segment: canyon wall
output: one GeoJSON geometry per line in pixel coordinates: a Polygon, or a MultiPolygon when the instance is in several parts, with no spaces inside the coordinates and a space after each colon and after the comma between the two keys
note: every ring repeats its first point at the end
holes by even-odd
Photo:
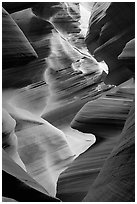
{"type": "Polygon", "coordinates": [[[2,132],[3,148],[3,201],[11,200],[22,201],[43,201],[56,202],[60,201],[109,202],[134,202],[134,196],[134,129],[134,99],[135,89],[134,85],[135,71],[135,2],[84,2],[80,3],[68,2],[3,2],[2,19],[2,78],[3,104],[3,128],[2,132]],[[81,11],[88,12],[84,19],[81,11]],[[17,186],[11,192],[12,185],[17,186]]]}

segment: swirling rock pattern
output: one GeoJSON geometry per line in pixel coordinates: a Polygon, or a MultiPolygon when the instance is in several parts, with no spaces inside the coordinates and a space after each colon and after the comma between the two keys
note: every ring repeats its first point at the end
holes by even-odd
{"type": "Polygon", "coordinates": [[[2,16],[3,14],[3,23],[2,28],[3,26],[2,33],[2,42],[3,40],[2,47],[2,51],[3,65],[3,69],[10,68],[13,66],[16,67],[20,65],[26,64],[31,61],[37,58],[37,55],[33,48],[31,47],[29,42],[24,35],[12,18],[9,16],[7,12],[3,9],[2,16]]]}
{"type": "MultiPolygon", "coordinates": [[[[90,201],[90,194],[94,195],[89,190],[98,177],[98,175],[114,147],[116,147],[118,143],[122,129],[126,120],[128,116],[129,111],[132,105],[134,97],[134,84],[131,80],[118,87],[113,89],[103,96],[98,99],[94,101],[89,102],[83,106],[81,110],[75,116],[71,123],[72,128],[74,128],[85,133],[91,133],[95,134],[96,138],[96,142],[83,154],[78,157],[72,164],[69,168],[62,173],[58,181],[58,186],[57,197],[64,201],[71,201],[80,202],[89,191],[88,197],[86,197],[86,201],[90,201]]],[[[92,201],[101,201],[96,195],[92,201]]],[[[106,194],[106,199],[104,194],[104,200],[109,200],[106,194]]],[[[105,186],[105,182],[101,187],[105,186]]],[[[134,159],[134,154],[132,156],[134,159]]]]}
{"type": "Polygon", "coordinates": [[[14,199],[14,201],[23,202],[28,202],[26,201],[34,202],[42,200],[40,201],[46,201],[57,202],[60,200],[49,196],[49,195],[47,191],[40,185],[19,166],[9,157],[7,153],[3,150],[2,154],[3,154],[2,160],[3,168],[3,187],[2,185],[3,192],[3,196],[9,199],[14,199]],[[14,189],[13,187],[14,185],[14,189]]]}
{"type": "Polygon", "coordinates": [[[52,32],[52,29],[54,29],[53,25],[49,22],[45,20],[39,18],[32,12],[31,8],[20,11],[12,14],[11,15],[14,20],[23,32],[28,39],[32,46],[35,50],[38,55],[38,58],[41,59],[48,57],[50,53],[50,40],[52,32]]]}
{"type": "Polygon", "coordinates": [[[134,38],[135,18],[135,7],[134,3],[125,3],[123,2],[119,3],[115,3],[104,2],[100,3],[95,3],[92,8],[91,13],[91,17],[89,23],[89,30],[86,39],[86,43],[89,50],[95,57],[98,61],[104,60],[107,64],[109,68],[110,72],[105,81],[107,83],[112,83],[117,85],[125,81],[131,77],[132,75],[131,71],[126,68],[124,64],[123,64],[118,60],[118,56],[122,51],[124,47],[127,42],[134,38]],[[123,79],[124,75],[126,75],[126,79],[123,79]],[[121,71],[121,74],[118,73],[121,71]],[[123,11],[121,14],[121,10],[123,11]]]}
{"type": "Polygon", "coordinates": [[[135,200],[135,177],[134,179],[135,171],[135,143],[134,139],[135,135],[135,127],[134,104],[129,114],[123,130],[119,140],[117,144],[106,161],[99,175],[93,184],[88,193],[84,199],[85,202],[90,201],[98,202],[102,201],[107,202],[105,201],[114,202],[130,202],[135,200]]]}
{"type": "Polygon", "coordinates": [[[3,10],[3,107],[6,109],[8,117],[3,114],[3,139],[5,151],[10,155],[3,153],[3,177],[5,182],[3,184],[3,200],[12,199],[18,201],[59,201],[55,195],[64,201],[134,201],[134,110],[131,111],[127,120],[127,115],[134,97],[134,84],[132,80],[119,87],[113,87],[126,81],[130,78],[134,77],[135,58],[134,51],[134,25],[135,13],[134,8],[135,4],[131,2],[112,3],[108,2],[91,2],[87,3],[59,2],[16,2],[7,2],[2,5],[7,11],[3,10]],[[88,13],[84,19],[87,27],[89,21],[89,26],[85,44],[84,40],[85,30],[80,26],[82,15],[81,4],[88,13]],[[88,53],[87,47],[92,55],[100,62],[98,62],[88,53]],[[107,70],[107,65],[109,69],[108,76],[103,69],[107,70]],[[82,131],[81,133],[71,128],[70,123],[72,127],[82,131]],[[15,187],[11,191],[11,185],[15,187]],[[89,12],[92,14],[89,19],[89,12]],[[15,121],[16,126],[11,122],[15,121]],[[18,138],[18,149],[17,146],[17,136],[18,138]],[[15,157],[15,152],[18,157],[15,157]],[[108,64],[106,65],[102,60],[108,64]]]}
{"type": "Polygon", "coordinates": [[[134,97],[134,87],[130,87],[130,83],[128,87],[124,87],[124,85],[115,91],[115,89],[104,97],[100,97],[98,100],[89,102],[80,110],[71,123],[71,127],[80,131],[88,133],[92,133],[96,135],[97,139],[99,135],[99,137],[105,137],[105,138],[114,136],[123,129],[125,121],[126,121],[127,115],[131,107],[132,102],[134,97]],[[128,91],[130,94],[132,95],[128,95],[128,91]]]}

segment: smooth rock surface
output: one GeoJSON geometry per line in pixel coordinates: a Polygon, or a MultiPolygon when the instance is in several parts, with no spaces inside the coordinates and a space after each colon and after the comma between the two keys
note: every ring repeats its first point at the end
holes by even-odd
{"type": "Polygon", "coordinates": [[[135,39],[134,39],[130,41],[129,41],[124,48],[122,52],[118,57],[120,59],[126,59],[135,58],[135,39]]]}
{"type": "Polygon", "coordinates": [[[15,130],[16,122],[9,114],[6,110],[3,109],[2,112],[2,147],[9,156],[9,157],[13,159],[13,161],[14,161],[26,171],[26,170],[25,166],[20,157],[18,153],[18,142],[17,137],[14,130],[15,130]]]}
{"type": "Polygon", "coordinates": [[[11,14],[12,13],[22,10],[29,8],[35,5],[36,4],[38,3],[32,2],[2,2],[2,5],[3,7],[7,12],[11,14]]]}
{"type": "Polygon", "coordinates": [[[86,39],[86,43],[89,50],[91,54],[93,54],[95,58],[99,61],[100,61],[104,60],[107,64],[109,68],[109,73],[105,81],[108,84],[113,84],[118,85],[123,82],[131,78],[132,76],[132,72],[125,67],[125,64],[118,60],[118,56],[122,51],[124,47],[127,42],[134,38],[135,18],[135,5],[134,3],[126,2],[104,2],[100,3],[98,2],[93,5],[91,12],[91,17],[89,23],[89,28],[86,39]],[[125,80],[120,76],[126,76],[125,80]],[[121,67],[123,71],[119,74],[119,72],[121,69],[121,67]],[[116,78],[120,78],[117,81],[116,78]],[[125,74],[124,72],[125,69],[125,74]]]}
{"type": "Polygon", "coordinates": [[[135,39],[134,39],[130,41],[125,45],[125,46],[122,52],[118,57],[119,61],[120,61],[132,71],[133,75],[135,74],[135,39]]]}
{"type": "Polygon", "coordinates": [[[134,92],[135,90],[133,86],[133,80],[130,80],[128,86],[127,85],[121,85],[119,89],[118,86],[115,91],[115,89],[104,97],[103,96],[98,99],[97,100],[86,103],[82,108],[76,115],[72,122],[71,123],[71,127],[80,131],[87,133],[91,133],[95,134],[96,138],[101,137],[107,138],[110,137],[114,136],[119,133],[120,133],[124,126],[125,120],[126,122],[127,115],[131,107],[132,102],[134,97],[134,92]]]}
{"type": "Polygon", "coordinates": [[[14,66],[8,69],[2,70],[3,77],[2,82],[3,90],[11,89],[15,89],[15,90],[20,88],[20,89],[28,86],[29,85],[34,84],[39,82],[44,81],[44,74],[47,67],[47,64],[45,59],[40,59],[36,60],[27,64],[28,65],[15,67],[14,66]]]}
{"type": "Polygon", "coordinates": [[[16,67],[20,65],[26,64],[31,61],[37,58],[37,54],[36,53],[23,33],[14,21],[7,12],[3,9],[2,14],[2,28],[3,26],[2,33],[2,42],[3,40],[2,47],[2,53],[3,69],[11,68],[12,66],[16,67]]]}
{"type": "Polygon", "coordinates": [[[60,200],[50,196],[49,195],[47,191],[40,185],[28,174],[18,165],[9,157],[7,153],[3,150],[2,155],[3,178],[3,182],[2,191],[4,197],[14,199],[19,202],[24,202],[28,201],[32,202],[41,201],[47,201],[56,202],[60,200]],[[12,183],[12,187],[11,189],[11,185],[12,183]],[[14,189],[13,187],[14,185],[14,189]]]}
{"type": "MultiPolygon", "coordinates": [[[[105,161],[106,161],[114,147],[116,146],[120,138],[120,133],[122,132],[122,128],[126,119],[134,97],[134,84],[132,79],[119,87],[117,87],[104,94],[105,95],[100,98],[92,102],[88,102],[90,108],[85,112],[80,111],[81,115],[81,120],[85,123],[75,123],[74,119],[72,124],[77,124],[76,128],[80,131],[88,133],[94,133],[96,138],[96,142],[84,153],[79,156],[71,165],[71,166],[60,175],[58,182],[58,188],[57,195],[62,201],[67,202],[75,201],[76,202],[81,202],[84,197],[88,192],[89,189],[91,188],[103,166],[105,161]],[[109,122],[109,120],[107,120],[106,124],[103,122],[107,116],[111,121],[111,117],[115,117],[115,122],[112,126],[109,122]],[[94,120],[90,120],[93,118],[97,118],[100,123],[94,123],[94,120]],[[112,111],[117,110],[117,108],[120,109],[113,114],[112,115],[112,111]],[[109,107],[109,101],[111,101],[112,108],[109,107]],[[102,109],[100,107],[102,103],[102,109]],[[93,113],[94,111],[94,115],[89,113],[93,113]],[[102,122],[104,126],[102,126],[102,122]],[[123,121],[120,123],[118,122],[123,121]]],[[[77,118],[80,114],[79,113],[74,117],[77,118]]],[[[85,108],[88,107],[86,103],[85,108]]],[[[89,190],[89,197],[91,193],[89,190]]],[[[106,195],[106,201],[108,197],[106,195]]],[[[84,110],[84,107],[81,109],[84,110]]]]}
{"type": "MultiPolygon", "coordinates": [[[[69,124],[65,127],[60,128],[63,132],[57,128],[41,118],[38,113],[32,114],[32,113],[20,108],[19,105],[17,106],[15,102],[11,100],[13,98],[8,99],[9,93],[6,99],[6,97],[4,103],[5,107],[15,120],[17,124],[15,130],[16,134],[18,138],[18,151],[20,156],[26,167],[27,171],[31,176],[43,186],[47,189],[51,196],[55,196],[56,192],[56,184],[59,176],[61,172],[65,170],[76,157],[77,157],[87,149],[94,143],[94,136],[91,134],[84,135],[75,131],[69,130],[69,124]],[[5,102],[7,103],[5,106],[5,102]],[[77,148],[74,147],[77,146],[77,148]]],[[[15,96],[15,91],[12,95],[15,96]]]]}
{"type": "MultiPolygon", "coordinates": [[[[13,149],[16,150],[26,166],[28,173],[19,167],[17,163],[21,166],[13,156],[13,161],[3,152],[4,166],[3,178],[7,181],[3,183],[4,187],[4,197],[21,201],[59,201],[54,197],[50,197],[55,195],[63,201],[81,202],[85,196],[84,201],[130,201],[134,202],[134,126],[131,126],[135,116],[129,118],[126,123],[121,138],[120,135],[126,119],[134,97],[134,82],[132,80],[119,87],[114,87],[113,84],[119,85],[130,78],[134,77],[134,41],[128,42],[134,38],[134,24],[135,14],[133,2],[89,2],[85,3],[61,2],[28,2],[15,3],[6,2],[2,5],[12,14],[3,29],[8,31],[6,36],[9,40],[9,30],[11,21],[15,26],[16,30],[20,30],[27,41],[21,41],[24,46],[28,45],[34,52],[38,58],[30,62],[19,63],[19,60],[3,67],[3,106],[7,111],[16,121],[16,126],[12,128],[12,136],[16,134],[18,138],[18,148],[17,150],[17,142],[13,149]],[[84,38],[85,34],[88,28],[88,22],[90,23],[85,45],[84,38]],[[83,132],[70,128],[71,120],[76,128],[83,132]],[[95,60],[89,53],[87,48],[96,58],[100,63],[95,60]],[[16,187],[11,191],[11,183],[16,187]],[[81,123],[77,123],[76,119],[80,119],[81,123]],[[121,58],[121,55],[127,57],[129,58],[121,58]],[[85,26],[81,23],[85,20],[85,26]],[[7,189],[5,183],[9,184],[7,189]],[[109,67],[109,74],[106,73],[109,67]],[[86,15],[80,13],[84,11],[86,15]],[[29,194],[29,198],[24,196],[29,194]],[[108,65],[101,61],[104,60],[108,65]],[[104,80],[108,85],[104,84],[104,80]]],[[[16,35],[16,39],[13,39],[11,46],[14,49],[16,42],[22,39],[20,35],[16,35]]],[[[5,123],[9,129],[12,122],[9,126],[8,119],[5,123]]],[[[8,143],[10,148],[13,143],[8,143]]],[[[8,41],[4,41],[4,47],[8,41]]],[[[11,54],[13,50],[8,48],[11,54]]]]}
{"type": "Polygon", "coordinates": [[[54,29],[53,25],[48,21],[42,19],[38,17],[33,13],[31,9],[26,9],[22,11],[21,11],[11,14],[12,17],[17,24],[23,32],[28,39],[30,43],[36,52],[38,56],[39,59],[42,59],[48,57],[50,53],[50,40],[52,33],[52,29],[54,29]]]}
{"type": "Polygon", "coordinates": [[[134,202],[135,200],[135,116],[134,103],[129,114],[123,130],[117,143],[115,147],[106,161],[98,176],[92,186],[89,190],[88,193],[84,199],[85,202],[118,202],[134,202]]]}

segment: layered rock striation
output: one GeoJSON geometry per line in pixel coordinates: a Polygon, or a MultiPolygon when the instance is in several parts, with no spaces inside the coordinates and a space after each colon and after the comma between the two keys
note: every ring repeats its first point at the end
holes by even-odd
{"type": "MultiPolygon", "coordinates": [[[[40,17],[40,18],[35,15],[36,9],[42,4],[38,4],[33,10],[33,13],[30,7],[34,4],[15,4],[15,8],[12,4],[3,4],[12,14],[10,15],[3,9],[3,106],[7,113],[7,117],[16,122],[10,133],[5,127],[10,128],[10,121],[8,124],[8,119],[5,120],[5,111],[3,115],[4,124],[3,129],[3,143],[4,141],[3,147],[7,154],[3,153],[3,178],[8,187],[3,183],[3,191],[4,201],[5,197],[13,199],[17,201],[39,201],[59,201],[55,198],[49,198],[56,195],[56,183],[61,172],[65,170],[68,166],[75,158],[77,156],[87,149],[93,142],[91,139],[87,145],[81,145],[79,138],[73,141],[78,145],[80,142],[81,147],[77,151],[75,155],[71,148],[71,143],[64,133],[60,130],[56,128],[46,121],[41,118],[40,115],[46,105],[47,96],[49,96],[44,74],[46,69],[51,69],[59,71],[70,66],[74,62],[81,59],[84,55],[71,46],[60,34],[51,23],[40,17]],[[28,174],[34,178],[35,188],[29,186],[25,177],[28,174]],[[50,67],[51,50],[55,55],[55,65],[50,67]],[[41,195],[38,183],[46,189],[41,195]],[[10,192],[11,185],[17,186],[14,190],[10,192]],[[18,167],[23,168],[17,176],[18,167]],[[35,193],[35,197],[31,197],[31,193],[35,193]],[[12,173],[12,161],[13,165],[14,175],[12,173]],[[59,56],[62,49],[62,58],[59,56]],[[68,62],[67,67],[65,65],[66,59],[68,62]],[[54,42],[59,39],[56,46],[54,42]],[[9,179],[12,184],[8,184],[9,179]],[[51,195],[49,196],[45,193],[47,192],[51,195]],[[8,135],[4,134],[7,130],[8,135]],[[22,8],[28,8],[23,11],[22,8]],[[16,11],[15,14],[11,12],[16,11]],[[6,171],[4,165],[6,165],[6,171]],[[16,196],[16,191],[18,192],[16,196]]],[[[99,68],[98,63],[90,57],[92,63],[96,65],[97,76],[101,75],[99,68]]],[[[78,75],[71,67],[71,74],[78,75]]],[[[66,69],[66,73],[63,73],[63,77],[70,72],[66,69]]],[[[72,79],[73,84],[75,79],[72,79]]],[[[73,87],[71,92],[74,92],[73,87]]]]}
{"type": "Polygon", "coordinates": [[[107,159],[104,165],[95,181],[90,188],[88,193],[85,197],[84,200],[85,202],[89,201],[100,202],[130,202],[135,200],[135,146],[135,128],[134,103],[129,114],[123,130],[118,141],[116,145],[107,159]]]}
{"type": "MultiPolygon", "coordinates": [[[[71,123],[72,127],[86,133],[93,132],[96,137],[96,143],[80,158],[75,161],[75,166],[74,164],[61,175],[58,184],[58,197],[65,201],[69,200],[81,201],[85,195],[84,202],[134,202],[135,182],[135,165],[135,143],[134,138],[135,134],[134,123],[134,103],[132,103],[134,99],[134,82],[128,86],[126,83],[123,87],[118,88],[116,92],[111,92],[104,97],[99,98],[94,102],[89,102],[80,110],[71,123]],[[131,105],[132,104],[132,108],[127,119],[127,115],[130,109],[131,105]],[[99,156],[101,151],[103,158],[99,156]],[[83,171],[83,165],[85,169],[83,171]],[[64,189],[69,189],[68,191],[64,189]]],[[[109,72],[105,79],[105,83],[118,85],[134,77],[134,68],[135,64],[134,49],[135,44],[134,41],[134,12],[135,10],[134,3],[113,3],[105,2],[97,3],[92,4],[87,8],[91,10],[91,16],[89,22],[89,28],[86,39],[87,46],[91,54],[99,61],[103,60],[108,64],[109,72]]]]}
{"type": "Polygon", "coordinates": [[[118,56],[122,51],[127,42],[131,40],[135,37],[135,5],[134,3],[126,2],[128,3],[121,2],[113,3],[115,2],[110,3],[108,2],[100,3],[96,2],[93,6],[91,10],[91,17],[89,21],[89,29],[86,38],[86,43],[89,50],[92,55],[99,61],[100,61],[104,60],[107,64],[109,68],[110,71],[105,81],[110,84],[114,83],[117,85],[123,82],[132,77],[132,73],[130,69],[128,69],[128,66],[124,64],[120,61],[118,60],[118,56]],[[126,77],[123,76],[125,75],[126,77]]]}
{"type": "Polygon", "coordinates": [[[54,202],[61,201],[55,197],[56,193],[62,201],[124,202],[134,202],[134,107],[130,111],[134,98],[135,49],[135,37],[134,32],[135,24],[135,4],[131,2],[90,2],[86,3],[60,2],[4,2],[3,6],[2,19],[2,41],[3,77],[2,81],[3,87],[3,163],[3,201],[11,200],[18,201],[47,201],[54,202]],[[87,28],[89,22],[87,35],[84,41],[85,27],[80,26],[82,20],[81,7],[88,12],[84,19],[87,28]],[[106,72],[108,65],[108,75],[106,72]]]}

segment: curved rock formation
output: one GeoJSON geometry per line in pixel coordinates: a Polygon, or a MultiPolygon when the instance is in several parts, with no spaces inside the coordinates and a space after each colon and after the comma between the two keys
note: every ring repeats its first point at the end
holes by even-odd
{"type": "MultiPolygon", "coordinates": [[[[30,48],[32,44],[32,46],[37,53],[38,57],[38,59],[31,62],[23,66],[23,64],[20,60],[20,65],[19,63],[17,67],[15,63],[10,64],[10,67],[6,67],[9,69],[3,70],[3,88],[21,88],[33,83],[39,82],[44,80],[44,73],[47,67],[47,63],[46,62],[45,57],[48,57],[50,53],[50,37],[51,31],[53,27],[50,23],[36,17],[31,11],[31,9],[25,9],[27,10],[20,11],[15,13],[11,15],[25,35],[29,41],[29,43],[28,41],[30,48]],[[33,76],[32,74],[33,71],[33,76]]],[[[15,45],[17,40],[19,41],[20,37],[19,36],[15,38],[17,39],[12,39],[13,45],[10,45],[14,48],[15,45]]],[[[23,56],[25,56],[25,52],[24,51],[23,56]]],[[[3,44],[4,46],[4,41],[3,44]]]]}
{"type": "Polygon", "coordinates": [[[54,16],[58,11],[62,10],[63,7],[61,6],[65,3],[57,2],[42,2],[38,3],[39,4],[33,6],[32,9],[33,13],[40,18],[46,20],[50,20],[50,18],[54,16]]]}
{"type": "MultiPolygon", "coordinates": [[[[130,82],[126,82],[119,87],[116,87],[95,101],[91,101],[84,105],[80,111],[75,116],[71,123],[72,128],[74,128],[85,133],[93,133],[96,138],[96,142],[83,154],[78,157],[67,170],[64,171],[59,178],[58,182],[58,186],[57,196],[63,201],[74,201],[79,202],[83,200],[83,199],[89,191],[89,195],[86,201],[90,201],[90,193],[93,198],[94,194],[88,189],[92,188],[92,186],[98,177],[98,175],[114,147],[116,147],[118,143],[122,129],[126,120],[133,101],[134,95],[134,85],[133,80],[128,81],[130,82]]],[[[101,201],[102,200],[96,197],[95,200],[92,200],[93,202],[97,200],[101,201]]],[[[105,199],[105,194],[103,200],[107,201],[107,194],[105,199]]],[[[102,188],[105,187],[105,181],[103,185],[102,183],[102,188]]],[[[134,154],[131,156],[134,157],[134,154]]]]}
{"type": "Polygon", "coordinates": [[[16,123],[14,119],[9,115],[7,111],[3,109],[2,114],[2,147],[13,160],[26,171],[26,170],[25,166],[20,158],[19,154],[18,153],[18,142],[17,137],[14,130],[15,128],[16,123]]]}
{"type": "MultiPolygon", "coordinates": [[[[75,127],[84,132],[93,132],[96,136],[107,137],[107,139],[98,141],[98,137],[97,138],[97,142],[87,152],[85,157],[77,159],[74,164],[61,175],[58,184],[58,197],[65,201],[81,201],[85,194],[84,201],[89,202],[115,202],[121,201],[134,202],[134,195],[135,187],[134,180],[135,172],[134,161],[135,157],[134,152],[134,104],[125,125],[121,135],[119,135],[123,125],[124,125],[124,120],[121,127],[120,127],[118,135],[114,134],[114,137],[110,138],[112,133],[109,129],[116,131],[116,128],[108,126],[106,122],[106,128],[103,127],[104,134],[102,133],[101,122],[105,121],[102,108],[102,118],[100,112],[98,111],[96,102],[102,100],[98,98],[95,103],[91,102],[85,105],[80,112],[76,116],[72,123],[75,127]],[[101,120],[98,120],[99,124],[95,123],[93,115],[90,114],[94,112],[98,113],[95,118],[101,117],[101,120]],[[101,163],[101,159],[97,157],[100,152],[106,159],[105,164],[101,163]],[[87,166],[87,171],[83,172],[83,163],[86,170],[86,165],[88,166],[91,161],[90,170],[87,166]],[[75,122],[79,119],[81,120],[81,124],[75,122]],[[92,153],[96,152],[96,157],[92,153]],[[95,105],[96,109],[91,105],[95,105]],[[105,147],[105,152],[102,151],[105,147]],[[90,162],[87,162],[89,157],[90,162]],[[112,153],[109,152],[113,149],[112,153]],[[108,145],[107,142],[111,142],[108,145]],[[87,195],[85,193],[89,191],[87,195]],[[85,184],[86,179],[86,186],[85,184]]],[[[109,69],[109,73],[105,80],[106,83],[118,85],[130,78],[134,76],[134,59],[129,56],[128,61],[120,56],[118,60],[119,55],[125,47],[125,53],[121,54],[123,57],[126,52],[126,43],[134,37],[134,18],[135,20],[134,11],[134,3],[116,3],[102,2],[100,3],[94,3],[91,7],[91,15],[88,34],[86,39],[86,43],[89,50],[95,57],[99,61],[104,60],[108,65],[109,69]]],[[[117,93],[110,93],[106,98],[106,102],[108,97],[112,97],[116,94],[115,101],[119,102],[120,100],[124,102],[125,105],[127,101],[129,101],[126,116],[128,112],[134,97],[134,91],[132,92],[132,88],[125,86],[124,91],[120,88],[117,93]],[[123,96],[123,91],[125,92],[123,96]]],[[[111,119],[118,112],[117,107],[115,113],[108,118],[111,119]]],[[[131,42],[131,46],[134,54],[134,43],[131,42]]],[[[110,111],[114,111],[113,107],[110,111]]],[[[110,108],[107,105],[106,108],[110,108]]],[[[123,105],[121,107],[123,110],[123,105]]]]}
{"type": "Polygon", "coordinates": [[[124,48],[122,52],[118,57],[118,58],[122,60],[122,59],[126,59],[124,60],[132,58],[133,60],[135,57],[135,39],[134,39],[130,41],[129,41],[124,48]]]}
{"type": "Polygon", "coordinates": [[[85,202],[134,202],[135,198],[135,144],[135,116],[134,103],[133,106],[129,114],[123,130],[119,140],[117,144],[106,161],[102,169],[94,183],[93,183],[91,188],[90,188],[88,193],[84,199],[85,202]]]}
{"type": "Polygon", "coordinates": [[[110,72],[106,78],[105,82],[110,84],[114,83],[113,84],[117,85],[127,80],[132,77],[132,72],[122,63],[118,60],[118,56],[122,51],[124,47],[127,42],[134,38],[135,20],[135,5],[134,3],[122,2],[118,3],[120,2],[114,3],[116,2],[108,3],[110,2],[106,2],[102,3],[95,3],[92,8],[91,12],[91,16],[89,24],[89,30],[86,39],[86,43],[89,50],[91,54],[93,54],[98,61],[100,61],[104,60],[107,64],[109,68],[110,72]],[[124,75],[126,75],[126,79],[123,79],[124,75]],[[118,73],[121,72],[121,74],[118,73]]]}
{"type": "MultiPolygon", "coordinates": [[[[67,141],[65,134],[60,130],[56,128],[36,114],[35,115],[29,112],[24,109],[22,109],[16,105],[16,98],[15,102],[10,101],[12,97],[11,96],[7,96],[4,101],[4,105],[6,109],[15,120],[17,124],[16,123],[16,128],[12,127],[12,131],[15,131],[16,135],[17,135],[16,140],[12,136],[12,140],[9,144],[6,139],[6,143],[9,147],[6,146],[5,149],[10,155],[16,163],[17,163],[22,167],[21,162],[23,161],[29,174],[33,177],[46,188],[51,195],[55,196],[56,192],[56,184],[58,177],[63,170],[73,161],[75,156],[70,147],[67,141]],[[22,161],[20,160],[19,155],[20,155],[22,161]],[[18,138],[18,145],[17,142],[17,136],[18,138]],[[18,156],[17,148],[19,152],[18,156]]],[[[4,122],[3,133],[7,127],[9,133],[10,126],[6,123],[5,115],[3,115],[4,122]]]]}
{"type": "Polygon", "coordinates": [[[91,101],[85,104],[82,108],[76,115],[72,122],[71,123],[71,127],[80,131],[87,133],[91,133],[95,134],[96,138],[100,137],[107,138],[120,134],[124,126],[125,120],[126,122],[127,115],[131,107],[131,104],[133,100],[134,96],[134,89],[132,80],[130,80],[129,83],[124,84],[119,87],[113,89],[105,96],[103,96],[96,100],[95,101],[91,101]]]}
{"type": "Polygon", "coordinates": [[[135,4],[131,2],[90,2],[86,3],[60,2],[6,2],[2,5],[7,11],[3,10],[3,106],[6,110],[3,115],[3,155],[3,200],[9,199],[19,201],[54,201],[60,201],[54,197],[57,190],[57,196],[63,201],[83,201],[97,201],[134,201],[134,109],[130,112],[128,120],[127,115],[134,97],[134,85],[133,80],[116,87],[114,85],[118,85],[133,77],[135,64],[134,46],[135,42],[134,38],[135,4]],[[84,19],[87,28],[80,26],[82,16],[80,4],[88,13],[84,19]],[[90,26],[84,43],[85,30],[80,29],[87,29],[88,20],[90,26]],[[21,158],[25,163],[28,173],[18,166],[18,164],[24,168],[21,158]],[[75,128],[81,131],[81,133],[71,128],[70,124],[75,128]],[[97,60],[97,62],[89,53],[93,54],[97,60]],[[107,76],[107,64],[110,71],[107,76]],[[91,16],[89,20],[89,12],[91,12],[91,16]],[[12,184],[15,188],[11,189],[12,184]]]}
{"type": "Polygon", "coordinates": [[[42,201],[59,202],[59,199],[51,197],[45,189],[39,184],[27,173],[10,158],[4,150],[3,149],[2,156],[2,162],[3,172],[2,177],[3,175],[2,190],[3,195],[6,199],[13,199],[19,202],[25,202],[29,201],[31,202],[42,201]],[[14,189],[13,187],[14,185],[14,189]]]}
{"type": "Polygon", "coordinates": [[[120,61],[128,67],[128,69],[129,69],[133,72],[133,76],[135,72],[135,39],[134,39],[130,41],[129,41],[124,48],[122,52],[118,57],[119,61],[120,61]]]}
{"type": "Polygon", "coordinates": [[[2,16],[3,19],[2,24],[3,29],[2,30],[2,42],[3,40],[2,47],[2,57],[3,65],[2,63],[3,69],[11,68],[13,66],[15,67],[26,64],[31,61],[37,58],[37,55],[33,48],[30,45],[30,44],[26,38],[23,33],[19,28],[12,18],[9,16],[7,12],[3,9],[2,16]]]}
{"type": "Polygon", "coordinates": [[[54,29],[53,25],[49,22],[38,17],[34,14],[33,13],[31,9],[26,9],[22,11],[21,11],[11,14],[11,15],[13,19],[17,24],[23,32],[28,39],[30,43],[35,50],[38,55],[38,58],[41,59],[48,57],[50,53],[50,40],[52,33],[52,29],[54,29]]]}

